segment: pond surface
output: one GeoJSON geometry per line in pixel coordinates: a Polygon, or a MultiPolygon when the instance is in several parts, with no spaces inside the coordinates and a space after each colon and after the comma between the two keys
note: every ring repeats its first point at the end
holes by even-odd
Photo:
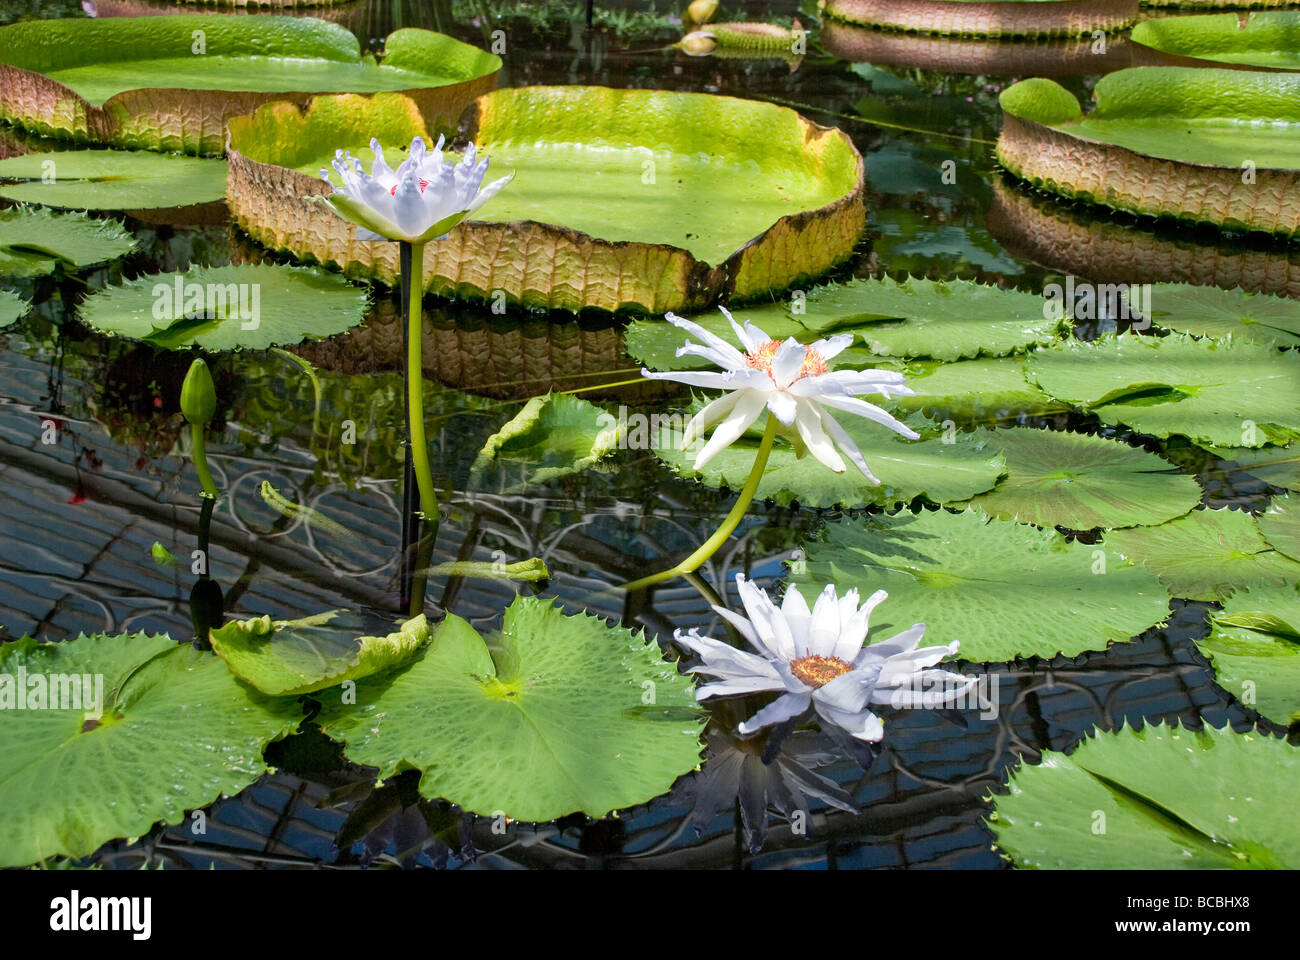
{"type": "MultiPolygon", "coordinates": [[[[1255,718],[1217,686],[1191,639],[1204,635],[1207,604],[1175,601],[1169,625],[1097,654],[996,665],[998,716],[963,715],[965,728],[926,710],[889,716],[884,752],[870,769],[792,737],[781,762],[801,765],[838,784],[862,812],[850,815],[814,799],[811,836],[801,837],[774,814],[761,850],[750,849],[737,804],[681,781],[671,794],[610,820],[579,818],[494,832],[490,822],[434,808],[425,816],[357,814],[371,778],[343,762],[325,739],[307,733],[272,748],[278,772],[211,808],[206,837],[169,827],[131,844],[111,843],[96,856],[105,866],[132,867],[145,858],[200,867],[347,867],[369,859],[458,867],[1001,868],[982,817],[1010,762],[1071,746],[1094,727],[1161,719],[1247,728],[1255,718]]],[[[508,31],[502,86],[569,83],[718,93],[783,103],[850,134],[867,163],[869,226],[853,260],[835,274],[974,278],[1036,292],[1067,272],[1109,280],[1184,280],[1215,269],[1226,286],[1254,277],[1259,288],[1295,293],[1300,276],[1296,250],[1109,219],[1039,198],[1001,179],[990,154],[999,124],[997,94],[1013,77],[855,64],[812,49],[800,63],[689,57],[662,49],[681,29],[614,9],[601,11],[593,32],[581,21],[450,19],[462,7],[375,2],[330,9],[367,44],[398,26],[426,26],[483,45],[498,26],[508,31]]],[[[196,225],[126,219],[141,248],[125,260],[75,278],[42,278],[17,288],[37,304],[31,316],[0,334],[0,622],[9,636],[138,631],[192,636],[189,571],[153,563],[153,542],[188,557],[201,520],[194,470],[180,452],[179,386],[190,359],[95,335],[69,316],[84,293],[141,273],[273,259],[210,208],[196,225]]],[[[681,402],[654,384],[634,383],[637,368],[620,349],[620,317],[506,313],[428,298],[425,302],[426,399],[444,513],[434,561],[545,559],[553,575],[541,593],[668,638],[675,627],[718,625],[704,598],[691,585],[672,581],[634,611],[606,588],[657,568],[713,530],[731,502],[725,494],[679,480],[648,453],[622,452],[602,470],[522,491],[465,488],[470,464],[484,441],[531,396],[551,389],[595,388],[583,395],[611,406],[681,402]]],[[[225,420],[212,430],[208,453],[224,496],[210,520],[210,563],[230,616],[302,616],[334,608],[362,610],[375,628],[393,619],[400,591],[401,333],[396,296],[381,286],[364,331],[296,349],[326,375],[321,412],[300,369],[274,352],[211,359],[225,420]],[[345,535],[275,511],[256,493],[263,482],[343,524],[345,535]],[[346,447],[324,425],[347,419],[370,425],[365,441],[346,447]]],[[[754,506],[738,537],[702,571],[721,591],[737,571],[774,583],[805,537],[832,512],[754,506]]],[[[1149,439],[1144,443],[1198,475],[1209,505],[1261,507],[1274,488],[1224,468],[1194,447],[1149,439]]],[[[453,578],[430,582],[430,612],[453,610],[484,630],[497,625],[512,586],[453,578]]],[[[748,748],[713,726],[709,738],[713,759],[748,748]]],[[[793,4],[746,5],[751,18],[795,16],[793,4]]],[[[1085,74],[1061,80],[1085,101],[1096,76],[1085,74]]],[[[4,152],[25,150],[25,140],[4,129],[4,152]]],[[[1095,421],[1071,414],[1051,424],[1095,428],[1095,421]]],[[[1075,331],[1087,338],[1115,325],[1101,320],[1075,331]]],[[[127,13],[164,12],[135,3],[118,5],[127,13]]],[[[393,798],[412,788],[400,777],[393,798]]]]}

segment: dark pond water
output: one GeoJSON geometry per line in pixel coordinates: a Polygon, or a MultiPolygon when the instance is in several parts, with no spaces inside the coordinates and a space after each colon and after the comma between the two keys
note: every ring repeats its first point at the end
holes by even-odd
{"type": "MultiPolygon", "coordinates": [[[[761,851],[751,850],[732,788],[681,781],[672,793],[614,819],[511,826],[507,832],[428,804],[400,812],[415,793],[405,777],[380,794],[324,740],[306,733],[274,748],[277,773],[210,809],[207,836],[162,829],[132,844],[111,843],[96,856],[107,867],[152,862],[240,868],[353,866],[365,860],[459,867],[1001,867],[981,819],[1010,762],[1070,746],[1093,727],[1160,719],[1248,726],[1254,717],[1217,687],[1194,646],[1208,605],[1176,602],[1169,625],[1099,654],[1001,665],[997,718],[967,717],[964,729],[924,710],[891,717],[884,752],[870,770],[794,737],[782,757],[835,782],[863,812],[853,815],[815,800],[811,836],[800,837],[774,813],[761,851]]],[[[602,5],[589,32],[581,7],[546,3],[525,16],[496,18],[501,4],[373,2],[327,10],[368,43],[400,26],[429,26],[481,44],[486,30],[505,28],[509,44],[500,84],[579,83],[721,93],[785,103],[850,133],[869,165],[871,223],[855,258],[836,275],[967,277],[1034,290],[1065,272],[1105,281],[1209,280],[1295,294],[1300,290],[1300,252],[1100,217],[1028,194],[1002,180],[990,157],[998,127],[997,94],[1027,61],[1059,71],[1063,83],[1082,94],[1096,81],[1097,63],[1060,50],[979,51],[967,74],[949,51],[870,48],[877,65],[850,61],[872,36],[827,34],[799,64],[689,57],[662,48],[681,32],[665,18],[602,5]]],[[[0,339],[0,624],[10,636],[136,631],[192,635],[189,574],[151,561],[153,542],[188,556],[199,526],[198,483],[180,448],[179,384],[189,360],[93,335],[70,316],[84,292],[145,272],[262,259],[263,252],[220,217],[196,227],[127,220],[141,247],[128,259],[77,278],[44,278],[19,287],[38,307],[0,339]],[[53,420],[58,441],[42,443],[43,426],[53,420]]],[[[322,369],[325,396],[315,425],[312,387],[292,364],[274,353],[214,359],[223,415],[208,448],[224,496],[210,521],[211,564],[229,615],[299,616],[344,606],[389,623],[398,605],[401,449],[400,334],[394,297],[382,287],[365,331],[300,351],[322,369]],[[256,494],[262,481],[344,523],[345,537],[281,516],[256,494]],[[368,425],[356,447],[340,447],[319,424],[349,418],[368,425]]],[[[544,593],[659,634],[713,621],[708,605],[690,585],[664,586],[641,610],[627,611],[602,588],[635,576],[708,535],[730,504],[725,496],[682,483],[646,454],[623,453],[606,469],[520,493],[465,488],[469,465],[484,440],[536,392],[626,381],[634,366],[620,350],[620,317],[510,314],[430,299],[425,302],[429,417],[436,436],[435,475],[448,492],[435,560],[543,557],[554,574],[544,593]]],[[[715,585],[739,572],[772,579],[828,514],[754,507],[740,537],[704,571],[715,585]]],[[[1193,448],[1146,442],[1198,474],[1210,504],[1262,505],[1271,488],[1229,472],[1193,448]]],[[[513,588],[483,581],[433,581],[429,605],[492,628],[513,588]]],[[[591,390],[598,402],[649,404],[663,399],[643,385],[591,390]]],[[[81,8],[0,3],[0,18],[81,13],[81,8]]],[[[97,15],[164,13],[168,6],[103,0],[97,15]]],[[[746,4],[750,17],[813,19],[790,4],[746,4]]],[[[742,748],[714,726],[710,745],[715,757],[742,748]]],[[[5,151],[23,151],[22,139],[0,128],[5,151]]]]}

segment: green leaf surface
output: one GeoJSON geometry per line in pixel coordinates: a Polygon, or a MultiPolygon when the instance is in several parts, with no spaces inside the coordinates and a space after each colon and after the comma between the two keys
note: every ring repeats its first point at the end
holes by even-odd
{"type": "MultiPolygon", "coordinates": [[[[82,636],[70,641],[40,644],[28,637],[0,647],[0,675],[15,677],[24,669],[30,686],[33,677],[102,676],[103,699],[110,704],[96,724],[88,722],[83,702],[68,709],[25,709],[0,710],[0,866],[26,865],[53,856],[84,857],[112,838],[141,836],[156,822],[178,824],[188,811],[237,793],[267,771],[262,755],[264,745],[293,731],[303,714],[294,700],[269,700],[235,679],[218,658],[160,635],[82,636]]],[[[0,684],[0,703],[15,690],[0,684]]]]}
{"type": "Polygon", "coordinates": [[[267,695],[284,696],[308,693],[389,670],[409,662],[429,639],[430,630],[423,614],[406,621],[399,630],[385,636],[358,636],[360,617],[340,611],[334,611],[293,621],[272,621],[268,615],[241,621],[232,621],[209,633],[212,647],[234,674],[267,695]]]}
{"type": "Polygon", "coordinates": [[[1155,284],[1150,291],[1152,319],[1158,326],[1184,333],[1215,338],[1231,337],[1236,340],[1291,347],[1300,343],[1300,301],[1241,290],[1189,284],[1155,284]]]}
{"type": "Polygon", "coordinates": [[[1124,564],[1112,545],[1070,542],[1054,531],[990,518],[976,509],[957,514],[937,510],[868,519],[842,518],[827,525],[825,541],[806,545],[806,571],[794,579],[816,583],[835,582],[840,592],[857,587],[864,597],[881,588],[889,593],[889,602],[880,608],[891,620],[882,630],[903,630],[915,622],[926,623],[926,643],[960,642],[959,657],[974,661],[1007,661],[1019,656],[1072,656],[1132,637],[1167,619],[1169,597],[1155,576],[1137,566],[1124,564]]]}
{"type": "Polygon", "coordinates": [[[1054,430],[1016,428],[989,433],[989,448],[1001,451],[1006,459],[1007,475],[994,489],[973,499],[972,504],[999,518],[1078,530],[1159,524],[1187,513],[1199,504],[1202,492],[1195,479],[1156,455],[1115,440],[1054,430]]]}
{"type": "Polygon", "coordinates": [[[904,413],[920,411],[933,420],[951,419],[958,423],[987,422],[1022,416],[1041,416],[1070,409],[1067,404],[1055,400],[1025,379],[1025,359],[1022,355],[964,360],[950,363],[919,361],[908,364],[905,373],[907,386],[916,392],[914,396],[895,398],[893,406],[904,413]]]}
{"type": "Polygon", "coordinates": [[[1109,545],[1135,563],[1140,563],[1158,575],[1173,596],[1195,600],[1225,600],[1239,590],[1250,590],[1262,586],[1277,587],[1300,582],[1300,564],[1276,551],[1265,540],[1254,517],[1242,511],[1224,508],[1218,510],[1200,509],[1161,525],[1114,531],[1106,537],[1109,545]]]}
{"type": "Polygon", "coordinates": [[[1300,13],[1293,11],[1254,12],[1245,20],[1236,13],[1163,17],[1136,24],[1131,34],[1132,42],[1172,55],[1226,63],[1286,70],[1300,70],[1300,13]]]}
{"type": "Polygon", "coordinates": [[[1218,684],[1248,706],[1283,726],[1300,719],[1300,594],[1294,585],[1279,587],[1262,587],[1239,592],[1226,601],[1221,612],[1210,614],[1211,634],[1195,641],[1201,652],[1211,660],[1218,684]]]}
{"type": "Polygon", "coordinates": [[[490,646],[464,619],[450,614],[437,627],[423,657],[401,672],[359,682],[354,705],[327,703],[319,717],[323,731],[345,743],[345,753],[352,761],[377,767],[381,778],[412,766],[423,771],[419,791],[428,798],[442,797],[468,811],[490,816],[500,812],[523,821],[547,821],[579,810],[595,817],[643,802],[667,791],[677,777],[699,766],[701,726],[691,719],[646,721],[627,711],[646,705],[650,693],[657,708],[695,709],[691,684],[642,636],[587,615],[566,616],[550,601],[520,596],[507,609],[502,633],[490,646]]]}
{"type": "Polygon", "coordinates": [[[320,268],[260,264],[192,268],[185,273],[152,274],[95,292],[81,304],[80,319],[101,333],[143,340],[167,349],[181,349],[196,345],[209,351],[254,350],[330,337],[361,323],[368,301],[368,291],[320,268]]]}
{"type": "Polygon", "coordinates": [[[0,290],[0,327],[4,327],[18,320],[26,314],[31,305],[21,297],[8,291],[0,290]]]}
{"type": "Polygon", "coordinates": [[[1175,727],[1148,725],[1143,730],[1123,729],[1114,733],[1097,732],[1068,755],[1047,750],[1038,765],[1021,764],[1010,778],[1010,796],[996,796],[990,823],[999,847],[1021,867],[1044,869],[1247,869],[1300,867],[1300,836],[1290,812],[1300,785],[1300,751],[1277,738],[1208,727],[1198,733],[1175,727]]]}
{"type": "Polygon", "coordinates": [[[516,415],[486,441],[472,467],[471,485],[480,489],[519,491],[530,484],[539,484],[585,470],[618,448],[621,431],[617,417],[572,394],[549,393],[530,399],[516,415]]]}
{"type": "Polygon", "coordinates": [[[80,268],[125,256],[135,248],[136,240],[117,221],[93,219],[81,213],[57,214],[47,210],[18,207],[0,211],[0,276],[28,277],[51,273],[60,263],[72,268],[80,268]]]}
{"type": "Polygon", "coordinates": [[[1216,456],[1235,465],[1244,472],[1269,484],[1291,490],[1300,490],[1300,444],[1287,447],[1277,446],[1267,446],[1259,449],[1219,447],[1208,444],[1200,445],[1216,456]]]}
{"type": "MultiPolygon", "coordinates": [[[[936,504],[962,501],[991,488],[1006,471],[1003,457],[987,445],[982,435],[954,433],[949,439],[935,436],[911,441],[880,425],[857,416],[837,413],[836,419],[857,444],[868,465],[881,484],[873,484],[851,463],[838,475],[809,454],[799,459],[792,445],[782,442],[773,447],[756,495],[759,499],[771,499],[784,506],[795,501],[809,507],[888,505],[910,502],[918,496],[936,504]]],[[[740,490],[753,467],[760,441],[762,421],[697,471],[691,465],[709,437],[700,437],[684,452],[680,447],[688,414],[683,414],[676,424],[671,421],[649,437],[656,455],[684,477],[697,479],[710,486],[740,490]]],[[[916,418],[909,424],[922,433],[930,425],[916,418]]],[[[629,430],[628,443],[636,446],[637,436],[629,430]]]]}
{"type": "Polygon", "coordinates": [[[1287,495],[1272,500],[1268,508],[1258,519],[1259,529],[1270,546],[1293,560],[1300,561],[1300,511],[1287,495]]]}
{"type": "Polygon", "coordinates": [[[1051,349],[1038,350],[1028,359],[1027,376],[1049,394],[1097,415],[1104,423],[1127,425],[1140,432],[1164,438],[1178,433],[1196,441],[1227,446],[1258,447],[1270,442],[1285,444],[1300,435],[1300,355],[1254,344],[1194,339],[1182,334],[1159,338],[1125,333],[1088,342],[1070,341],[1051,349]]]}
{"type": "Polygon", "coordinates": [[[18,181],[0,184],[0,197],[54,207],[97,210],[125,210],[174,208],[222,200],[226,193],[227,163],[223,160],[173,156],[145,151],[97,149],[32,153],[0,160],[0,181],[18,181]]]}

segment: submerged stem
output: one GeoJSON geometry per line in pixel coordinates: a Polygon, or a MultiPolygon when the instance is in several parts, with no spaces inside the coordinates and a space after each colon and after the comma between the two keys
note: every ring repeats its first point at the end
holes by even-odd
{"type": "Polygon", "coordinates": [[[198,473],[204,496],[217,500],[220,495],[209,468],[206,456],[204,425],[200,423],[191,423],[191,449],[192,458],[198,473]]]}
{"type": "Polygon", "coordinates": [[[734,531],[749,508],[762,477],[776,435],[778,420],[769,414],[765,429],[753,466],[736,502],[717,530],[691,555],[670,569],[636,580],[625,585],[623,589],[629,591],[638,590],[672,577],[693,572],[713,555],[734,531]]]}

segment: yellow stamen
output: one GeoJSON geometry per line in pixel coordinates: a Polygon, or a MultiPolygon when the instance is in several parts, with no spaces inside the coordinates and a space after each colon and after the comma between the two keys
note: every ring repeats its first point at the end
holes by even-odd
{"type": "Polygon", "coordinates": [[[819,688],[834,679],[850,671],[853,666],[839,658],[809,655],[790,662],[790,666],[792,674],[810,687],[819,688]]]}
{"type": "MultiPolygon", "coordinates": [[[[776,352],[781,347],[781,341],[769,340],[745,357],[747,367],[764,371],[776,382],[772,374],[772,366],[776,352]]],[[[821,376],[828,372],[828,365],[818,352],[809,346],[804,346],[805,354],[799,372],[791,382],[807,377],[821,376]]]]}

